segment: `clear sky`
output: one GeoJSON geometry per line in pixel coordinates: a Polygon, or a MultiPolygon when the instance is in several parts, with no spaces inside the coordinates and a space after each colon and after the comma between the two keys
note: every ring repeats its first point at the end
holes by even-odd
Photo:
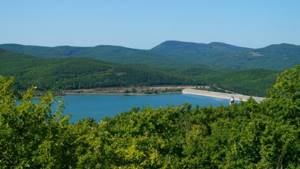
{"type": "Polygon", "coordinates": [[[300,0],[0,0],[0,43],[15,43],[52,46],[63,45],[90,46],[102,44],[118,45],[136,48],[141,48],[148,49],[166,40],[174,40],[198,42],[206,43],[216,41],[224,42],[241,46],[252,47],[262,47],[270,44],[279,43],[287,43],[300,44],[300,0]]]}

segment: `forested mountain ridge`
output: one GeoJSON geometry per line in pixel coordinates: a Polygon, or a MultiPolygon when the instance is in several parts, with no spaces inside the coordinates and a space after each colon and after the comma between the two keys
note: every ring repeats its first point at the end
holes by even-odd
{"type": "Polygon", "coordinates": [[[13,76],[17,78],[17,84],[20,89],[34,85],[38,86],[40,90],[72,89],[89,88],[102,87],[125,86],[133,86],[174,84],[184,84],[185,80],[172,74],[168,74],[162,71],[151,69],[146,66],[136,65],[121,65],[109,63],[87,58],[69,58],[57,59],[59,58],[47,59],[39,58],[0,50],[0,75],[13,76]]]}
{"type": "Polygon", "coordinates": [[[174,59],[182,59],[182,62],[191,63],[199,63],[208,65],[213,66],[229,68],[236,69],[251,69],[256,68],[278,70],[284,69],[300,63],[300,45],[284,44],[280,44],[272,45],[262,48],[255,49],[240,47],[218,42],[208,43],[210,44],[196,43],[185,42],[175,41],[167,41],[151,49],[154,53],[157,53],[169,56],[173,56],[174,59]]]}
{"type": "Polygon", "coordinates": [[[212,67],[217,67],[235,69],[252,69],[257,68],[262,69],[281,70],[300,63],[300,46],[289,44],[280,44],[272,45],[262,48],[255,49],[240,47],[219,42],[213,42],[208,44],[174,41],[167,41],[149,50],[133,49],[119,46],[101,45],[93,47],[76,47],[68,46],[48,47],[24,45],[12,44],[4,44],[0,45],[0,48],[10,51],[38,57],[51,58],[79,57],[92,58],[114,63],[129,64],[145,64],[157,67],[178,67],[203,64],[212,67]]]}
{"type": "Polygon", "coordinates": [[[20,53],[33,56],[45,58],[64,58],[75,57],[92,58],[115,63],[124,64],[144,64],[157,65],[162,64],[167,65],[172,62],[164,58],[163,62],[161,62],[162,56],[158,54],[151,53],[146,50],[135,49],[118,46],[104,45],[100,45],[93,47],[84,47],[62,46],[55,47],[33,46],[29,45],[9,44],[0,45],[0,48],[17,53],[20,53]]]}
{"type": "Polygon", "coordinates": [[[68,116],[62,116],[63,104],[54,111],[51,107],[54,102],[54,96],[49,92],[41,97],[39,102],[34,102],[34,88],[20,94],[13,90],[13,80],[0,77],[0,160],[0,168],[29,168],[33,169],[44,168],[102,168],[106,169],[115,168],[177,168],[188,169],[199,168],[228,169],[235,168],[242,169],[255,168],[298,169],[300,165],[299,155],[300,151],[300,105],[300,65],[283,72],[278,78],[277,81],[269,91],[268,98],[258,104],[252,99],[246,102],[229,106],[213,107],[193,107],[189,105],[154,109],[150,108],[141,109],[136,108],[112,118],[106,118],[98,122],[91,119],[86,119],[70,124],[68,116]]]}
{"type": "Polygon", "coordinates": [[[73,58],[56,58],[48,59],[24,55],[3,50],[0,49],[0,75],[9,76],[14,76],[17,80],[17,85],[19,89],[24,89],[34,85],[38,86],[39,90],[45,90],[88,89],[102,87],[116,87],[141,86],[164,85],[207,85],[216,88],[221,88],[245,94],[265,96],[265,89],[269,87],[274,82],[277,72],[268,70],[254,70],[236,71],[224,69],[213,69],[204,65],[198,65],[176,68],[156,68],[146,65],[136,64],[124,65],[105,62],[89,58],[71,57],[73,58]]]}

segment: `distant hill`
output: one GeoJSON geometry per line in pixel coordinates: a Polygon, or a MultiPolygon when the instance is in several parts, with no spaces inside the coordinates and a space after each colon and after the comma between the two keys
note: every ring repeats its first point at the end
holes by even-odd
{"type": "Polygon", "coordinates": [[[161,54],[166,56],[171,57],[175,60],[181,60],[181,63],[192,64],[204,64],[213,66],[217,65],[223,67],[232,67],[228,63],[224,63],[224,60],[228,60],[233,61],[235,56],[237,56],[252,50],[248,48],[239,47],[223,43],[217,42],[209,43],[209,44],[174,41],[166,41],[155,47],[150,51],[157,54],[161,54]]]}
{"type": "Polygon", "coordinates": [[[159,70],[151,69],[146,66],[136,65],[120,65],[87,58],[67,58],[57,59],[59,58],[47,59],[40,58],[9,52],[4,50],[0,50],[0,75],[16,77],[17,82],[19,88],[25,88],[36,84],[41,90],[58,89],[70,89],[91,88],[102,87],[125,86],[143,86],[171,84],[181,84],[185,83],[184,79],[174,75],[163,72],[159,70]]]}
{"type": "Polygon", "coordinates": [[[149,50],[145,50],[135,49],[118,46],[103,45],[92,47],[80,47],[64,46],[52,47],[32,46],[13,44],[4,44],[0,45],[0,48],[10,51],[38,57],[49,58],[58,58],[77,57],[92,58],[114,63],[125,64],[145,64],[157,67],[178,67],[196,65],[207,65],[216,68],[245,69],[250,69],[257,68],[264,69],[281,70],[292,66],[296,64],[300,64],[300,46],[289,44],[283,44],[271,45],[263,48],[255,49],[241,47],[219,42],[213,42],[208,44],[174,41],[167,41],[149,50]]]}
{"type": "Polygon", "coordinates": [[[298,45],[287,44],[283,43],[284,44],[279,44],[267,46],[267,47],[254,50],[248,53],[247,57],[248,61],[249,62],[245,65],[249,68],[255,67],[275,69],[282,69],[290,67],[300,63],[300,46],[298,45]]]}
{"type": "MultiPolygon", "coordinates": [[[[150,52],[146,50],[133,49],[119,46],[101,45],[93,47],[80,47],[66,46],[50,47],[36,46],[13,44],[4,44],[0,46],[0,48],[10,51],[38,57],[47,58],[60,58],[77,57],[92,58],[110,62],[118,63],[123,64],[144,64],[157,65],[162,63],[161,60],[164,57],[159,54],[155,54],[150,52]]],[[[167,65],[172,62],[165,60],[165,64],[167,65]]]]}
{"type": "Polygon", "coordinates": [[[238,69],[251,69],[255,68],[270,69],[279,70],[290,67],[297,64],[300,64],[300,46],[289,44],[283,44],[271,45],[263,48],[255,49],[240,47],[218,42],[209,43],[209,44],[172,41],[167,41],[151,49],[152,52],[155,53],[168,56],[173,56],[174,60],[181,59],[183,63],[198,64],[204,64],[212,66],[227,68],[238,69]]]}
{"type": "Polygon", "coordinates": [[[214,69],[204,65],[184,66],[176,68],[154,68],[150,66],[141,64],[136,64],[124,65],[106,62],[89,58],[57,58],[47,59],[39,57],[35,57],[13,52],[7,51],[0,49],[0,75],[16,77],[18,89],[24,89],[33,85],[37,85],[40,90],[52,90],[75,89],[86,88],[128,86],[141,86],[164,85],[209,85],[216,89],[220,88],[251,95],[264,95],[266,89],[275,81],[276,71],[262,70],[254,70],[240,71],[224,69],[214,69]]]}

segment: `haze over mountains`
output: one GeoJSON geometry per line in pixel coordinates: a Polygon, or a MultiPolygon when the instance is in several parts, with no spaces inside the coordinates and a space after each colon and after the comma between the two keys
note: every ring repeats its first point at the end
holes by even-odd
{"type": "Polygon", "coordinates": [[[151,49],[147,50],[133,49],[119,46],[101,45],[93,47],[84,47],[62,46],[54,47],[32,46],[16,44],[4,44],[0,45],[0,48],[14,52],[38,57],[49,58],[57,58],[80,57],[90,58],[121,64],[146,64],[154,66],[176,67],[198,65],[206,65],[215,68],[246,69],[262,69],[281,70],[300,63],[300,46],[291,44],[277,44],[268,46],[263,48],[255,49],[241,47],[219,42],[206,43],[197,43],[174,41],[166,41],[151,49]]]}

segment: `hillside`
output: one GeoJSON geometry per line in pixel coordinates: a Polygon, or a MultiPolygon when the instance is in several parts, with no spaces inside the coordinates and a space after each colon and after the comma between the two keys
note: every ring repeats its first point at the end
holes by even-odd
{"type": "Polygon", "coordinates": [[[81,58],[48,59],[38,58],[9,52],[2,50],[0,52],[0,75],[13,76],[17,78],[17,81],[20,88],[24,88],[33,85],[37,85],[41,90],[48,89],[74,89],[87,88],[119,86],[163,85],[164,84],[181,84],[185,81],[171,74],[167,74],[158,70],[151,69],[146,66],[127,66],[108,63],[97,60],[81,58]]]}
{"type": "Polygon", "coordinates": [[[41,58],[0,50],[0,75],[8,76],[12,76],[16,78],[18,88],[23,89],[35,85],[41,90],[54,90],[75,89],[105,87],[147,86],[158,85],[209,85],[215,90],[219,88],[247,94],[261,96],[265,95],[265,90],[275,81],[276,71],[262,70],[255,70],[239,71],[224,69],[213,69],[204,65],[199,65],[176,68],[154,68],[150,66],[138,64],[123,65],[110,63],[88,58],[55,58],[49,59],[41,58]]]}
{"type": "Polygon", "coordinates": [[[1,48],[5,50],[28,55],[44,58],[61,58],[78,57],[98,59],[104,61],[122,64],[141,64],[158,65],[162,63],[167,66],[171,61],[166,59],[162,62],[161,58],[164,57],[158,54],[151,53],[146,50],[133,49],[119,46],[101,45],[93,47],[80,47],[66,46],[50,47],[36,46],[13,44],[4,44],[0,45],[0,49],[1,48]]]}
{"type": "Polygon", "coordinates": [[[235,59],[231,57],[239,55],[242,53],[250,51],[251,49],[234,46],[228,44],[216,42],[208,44],[200,43],[181,42],[177,41],[166,41],[157,46],[152,49],[151,48],[151,52],[159,54],[162,54],[169,57],[173,57],[174,60],[178,60],[180,59],[182,63],[191,64],[204,64],[213,66],[214,65],[219,64],[223,66],[224,67],[230,67],[230,65],[226,66],[227,65],[222,65],[224,61],[224,59],[235,59]]]}
{"type": "Polygon", "coordinates": [[[13,44],[4,44],[0,45],[0,48],[10,51],[43,58],[59,58],[78,57],[98,59],[104,61],[121,64],[145,64],[154,67],[168,67],[179,68],[185,66],[200,65],[206,65],[215,68],[226,68],[239,70],[252,69],[260,69],[281,70],[300,63],[300,46],[289,44],[281,44],[271,45],[263,48],[255,49],[240,47],[218,42],[208,43],[210,44],[173,41],[166,41],[149,50],[145,50],[135,49],[118,46],[101,45],[93,47],[80,47],[64,46],[52,47],[32,46],[13,44]]]}
{"type": "Polygon", "coordinates": [[[262,69],[281,70],[295,65],[300,63],[300,46],[289,44],[282,44],[272,45],[262,48],[254,49],[239,47],[223,43],[217,42],[206,44],[185,42],[173,41],[167,41],[155,47],[150,50],[154,53],[160,54],[168,56],[172,56],[175,61],[181,59],[182,63],[191,64],[202,64],[219,67],[235,69],[250,69],[257,68],[262,69]]]}

